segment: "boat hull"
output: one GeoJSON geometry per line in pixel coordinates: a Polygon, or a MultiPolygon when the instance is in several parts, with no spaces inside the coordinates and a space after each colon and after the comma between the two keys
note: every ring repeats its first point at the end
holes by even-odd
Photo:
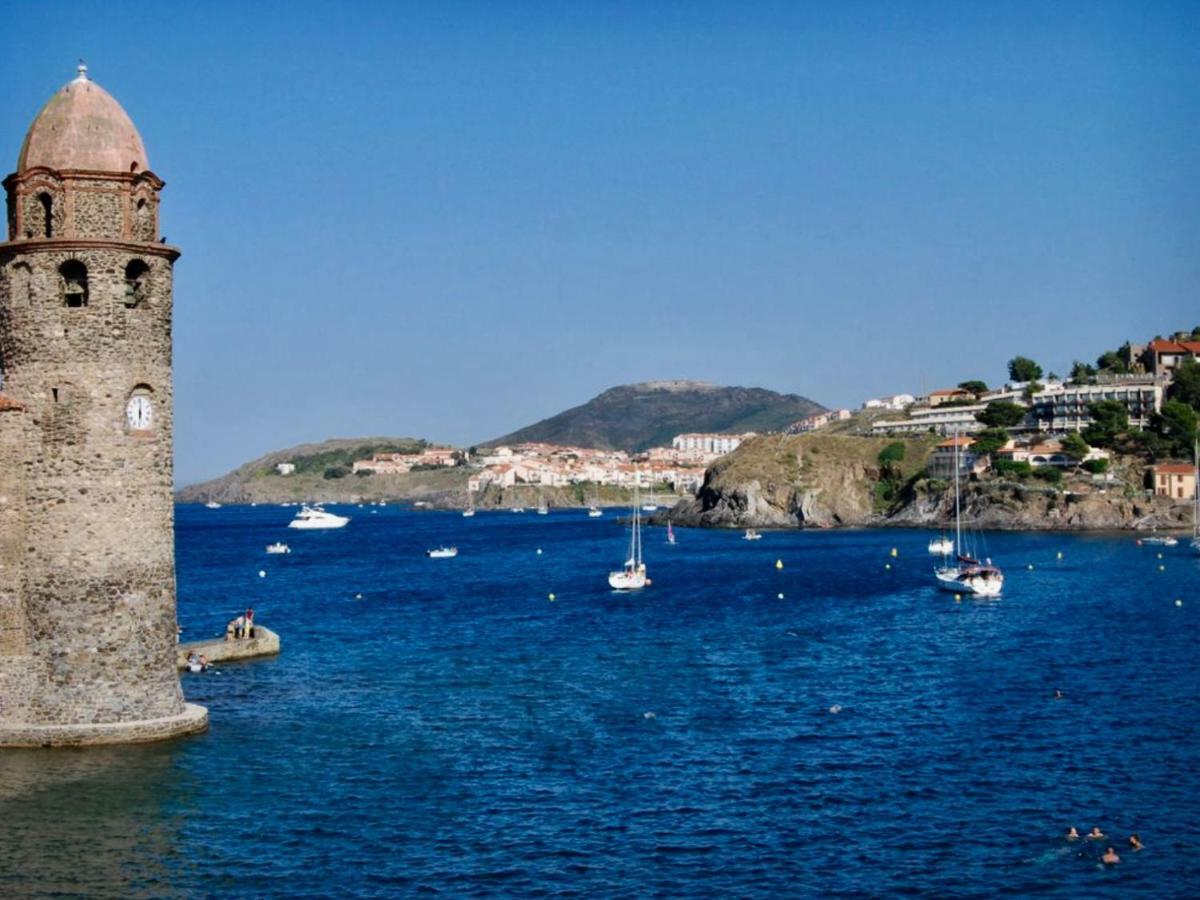
{"type": "Polygon", "coordinates": [[[947,591],[960,594],[965,593],[983,597],[999,597],[1003,588],[1003,576],[994,577],[974,576],[966,575],[958,569],[937,569],[935,574],[939,587],[947,591]]]}
{"type": "Polygon", "coordinates": [[[609,573],[608,581],[611,588],[620,591],[638,590],[646,586],[647,580],[644,572],[632,572],[624,570],[609,573]]]}

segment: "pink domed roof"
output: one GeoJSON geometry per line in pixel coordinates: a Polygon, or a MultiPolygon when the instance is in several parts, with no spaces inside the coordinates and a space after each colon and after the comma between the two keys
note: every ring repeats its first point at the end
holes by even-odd
{"type": "Polygon", "coordinates": [[[80,65],[78,76],[54,94],[38,114],[26,135],[17,166],[18,173],[41,165],[56,170],[71,169],[126,173],[148,169],[146,152],[140,136],[129,117],[117,101],[101,87],[88,79],[85,66],[80,65]]]}

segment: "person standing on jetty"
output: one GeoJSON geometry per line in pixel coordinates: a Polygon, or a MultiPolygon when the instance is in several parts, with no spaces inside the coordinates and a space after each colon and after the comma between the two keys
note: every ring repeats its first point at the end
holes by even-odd
{"type": "Polygon", "coordinates": [[[255,637],[254,626],[254,612],[253,608],[247,608],[244,617],[244,625],[243,636],[247,638],[251,638],[255,637]]]}

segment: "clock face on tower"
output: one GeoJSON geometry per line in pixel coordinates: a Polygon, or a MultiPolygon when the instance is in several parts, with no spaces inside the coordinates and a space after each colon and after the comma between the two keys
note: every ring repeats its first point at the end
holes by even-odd
{"type": "Polygon", "coordinates": [[[153,407],[149,396],[142,394],[136,394],[129,399],[126,409],[126,418],[129,429],[135,431],[144,431],[151,429],[153,418],[153,407]]]}

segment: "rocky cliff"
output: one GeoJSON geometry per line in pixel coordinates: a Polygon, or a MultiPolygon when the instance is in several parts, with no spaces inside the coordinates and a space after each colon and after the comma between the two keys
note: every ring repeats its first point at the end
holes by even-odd
{"type": "MultiPolygon", "coordinates": [[[[884,439],[814,434],[795,437],[762,437],[748,443],[710,467],[700,492],[655,517],[685,525],[735,528],[877,526],[942,527],[953,523],[953,487],[922,476],[938,438],[931,436],[903,441],[904,456],[887,475],[896,492],[884,489],[884,471],[878,460],[879,452],[892,441],[884,439]]],[[[965,482],[962,492],[962,522],[971,527],[1019,530],[1097,530],[1171,528],[1190,526],[1190,507],[1160,498],[1147,498],[1140,488],[1140,469],[1128,465],[1114,483],[1102,487],[1084,479],[1068,480],[1062,489],[1039,482],[1019,482],[988,478],[965,482]]]]}

